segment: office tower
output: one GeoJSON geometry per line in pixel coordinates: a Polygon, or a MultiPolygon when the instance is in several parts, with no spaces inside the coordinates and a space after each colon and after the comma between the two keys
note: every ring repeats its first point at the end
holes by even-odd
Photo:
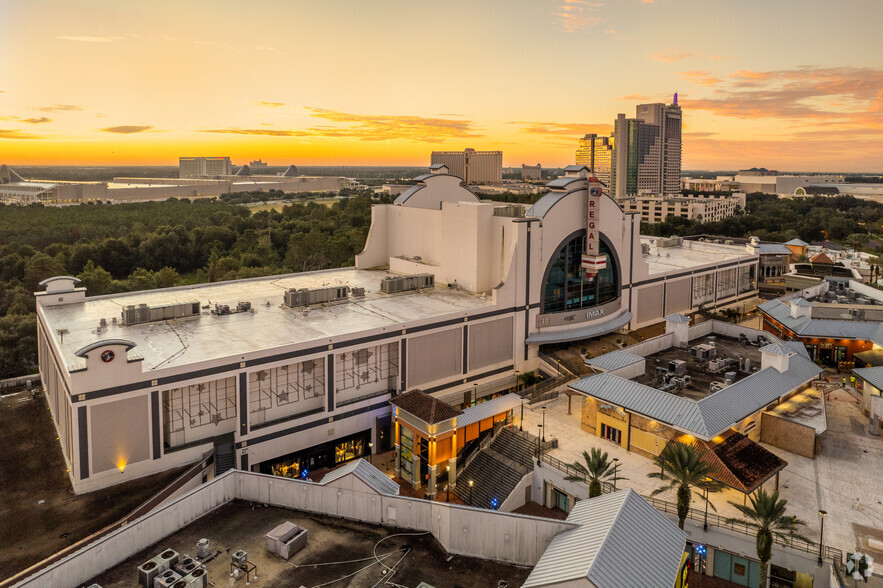
{"type": "Polygon", "coordinates": [[[468,184],[497,184],[502,183],[502,151],[477,151],[468,147],[464,152],[431,152],[431,164],[443,164],[448,166],[450,174],[460,177],[468,184]]]}
{"type": "Polygon", "coordinates": [[[614,194],[618,197],[642,194],[651,194],[662,196],[678,194],[680,190],[682,113],[675,97],[671,106],[660,103],[637,105],[635,118],[626,118],[624,114],[618,114],[614,131],[615,143],[612,167],[614,171],[613,176],[614,194]]]}
{"type": "Polygon", "coordinates": [[[232,165],[229,157],[179,157],[179,178],[204,177],[211,177],[228,175],[232,175],[232,165]]]}
{"type": "Polygon", "coordinates": [[[603,182],[609,189],[611,184],[612,177],[613,151],[613,142],[611,137],[604,137],[593,134],[586,134],[583,138],[579,140],[579,146],[576,152],[576,164],[588,166],[592,171],[593,175],[603,182]]]}

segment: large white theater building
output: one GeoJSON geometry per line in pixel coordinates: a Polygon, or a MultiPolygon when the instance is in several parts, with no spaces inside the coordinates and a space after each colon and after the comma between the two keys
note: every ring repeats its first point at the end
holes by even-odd
{"type": "Polygon", "coordinates": [[[458,406],[471,389],[488,395],[511,386],[513,375],[537,369],[539,346],[580,340],[660,322],[669,314],[725,305],[756,295],[757,257],[742,247],[640,237],[640,214],[623,212],[583,167],[571,166],[564,177],[549,183],[550,192],[530,208],[479,200],[458,177],[443,172],[424,175],[391,205],[376,205],[366,247],[350,268],[92,297],[70,277],[50,278],[37,298],[40,373],[76,493],[82,493],[198,460],[214,450],[217,465],[291,476],[394,447],[391,397],[416,388],[458,406]]]}

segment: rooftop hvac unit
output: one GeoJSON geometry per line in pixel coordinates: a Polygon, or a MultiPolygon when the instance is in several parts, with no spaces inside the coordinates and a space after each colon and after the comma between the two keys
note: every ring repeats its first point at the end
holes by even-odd
{"type": "Polygon", "coordinates": [[[391,276],[384,278],[381,282],[381,292],[390,294],[404,292],[417,289],[434,287],[434,274],[417,274],[408,276],[391,276]]]}
{"type": "Polygon", "coordinates": [[[205,566],[198,566],[188,574],[182,577],[182,581],[186,581],[186,588],[206,588],[208,575],[205,566]]]}
{"type": "Polygon", "coordinates": [[[710,360],[716,356],[716,348],[706,344],[700,344],[690,348],[691,356],[700,361],[706,361],[710,360]]]}
{"type": "Polygon", "coordinates": [[[204,538],[197,541],[197,558],[201,560],[208,558],[212,552],[209,539],[204,538]]]}
{"type": "Polygon", "coordinates": [[[290,289],[285,292],[284,299],[284,304],[289,307],[297,307],[343,300],[347,299],[350,289],[346,286],[333,286],[324,288],[310,289],[290,289]]]}
{"type": "Polygon", "coordinates": [[[686,361],[682,360],[671,360],[668,364],[668,371],[678,375],[685,374],[687,370],[687,366],[686,361]]]}
{"type": "Polygon", "coordinates": [[[175,565],[179,560],[179,554],[175,551],[171,549],[166,549],[160,553],[157,557],[159,562],[164,566],[164,569],[168,569],[175,565]]]}
{"type": "Polygon", "coordinates": [[[181,575],[173,570],[169,569],[159,574],[154,580],[154,584],[153,588],[172,588],[182,577],[181,575]]]}
{"type": "Polygon", "coordinates": [[[232,554],[232,563],[238,567],[241,567],[245,565],[247,561],[247,552],[240,549],[232,554]]]}
{"type": "Polygon", "coordinates": [[[196,568],[200,564],[188,555],[185,554],[180,557],[178,562],[173,566],[173,569],[183,576],[188,574],[196,568]]]}
{"type": "Polygon", "coordinates": [[[641,250],[643,255],[648,255],[650,252],[650,244],[648,243],[642,243],[641,246],[641,250]]]}
{"type": "Polygon", "coordinates": [[[286,560],[306,546],[308,541],[308,534],[307,530],[289,521],[286,521],[273,529],[265,535],[266,541],[266,547],[268,551],[286,560]]]}
{"type": "Polygon", "coordinates": [[[729,371],[724,374],[725,384],[729,385],[734,383],[736,378],[736,372],[734,371],[729,371]]]}
{"type": "Polygon", "coordinates": [[[365,288],[363,287],[354,287],[350,289],[351,294],[354,296],[360,297],[365,295],[365,288]]]}
{"type": "Polygon", "coordinates": [[[161,569],[156,557],[144,563],[138,567],[138,585],[144,588],[152,588],[154,579],[158,574],[166,569],[161,569]]]}
{"type": "Polygon", "coordinates": [[[199,301],[189,301],[191,302],[178,303],[166,305],[150,306],[143,304],[126,306],[121,313],[121,321],[123,325],[133,325],[137,324],[200,315],[199,301]]]}

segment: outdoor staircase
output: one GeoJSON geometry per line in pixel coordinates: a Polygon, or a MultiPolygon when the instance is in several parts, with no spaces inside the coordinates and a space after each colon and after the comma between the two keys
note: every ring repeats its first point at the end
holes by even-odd
{"type": "MultiPolygon", "coordinates": [[[[481,450],[471,461],[464,471],[458,473],[455,495],[469,505],[484,508],[498,508],[512,492],[524,476],[531,471],[536,460],[537,438],[529,433],[519,431],[513,427],[503,428],[489,446],[481,450]],[[469,480],[474,481],[470,491],[469,480]]],[[[553,443],[545,442],[544,448],[550,447],[553,443]]]]}

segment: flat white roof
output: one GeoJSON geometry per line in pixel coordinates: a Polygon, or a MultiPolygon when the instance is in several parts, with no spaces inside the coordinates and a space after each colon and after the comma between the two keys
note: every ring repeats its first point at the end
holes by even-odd
{"type": "Polygon", "coordinates": [[[640,236],[641,244],[650,244],[650,252],[643,255],[643,259],[649,264],[649,274],[664,273],[706,265],[742,259],[749,259],[756,256],[746,250],[745,245],[729,245],[695,241],[683,241],[682,246],[668,247],[656,247],[654,243],[660,237],[640,236]]]}
{"type": "Polygon", "coordinates": [[[132,353],[144,357],[142,369],[148,371],[241,355],[313,341],[326,343],[330,338],[345,336],[376,329],[390,328],[399,329],[409,322],[491,307],[493,299],[444,287],[394,295],[380,293],[380,279],[393,274],[386,271],[345,268],[313,272],[87,298],[85,302],[43,308],[50,334],[62,350],[62,358],[69,370],[81,367],[83,360],[75,356],[76,351],[86,345],[105,339],[126,339],[137,344],[132,353]],[[211,315],[206,308],[199,317],[188,317],[128,326],[112,324],[112,317],[119,319],[124,306],[143,304],[151,306],[197,301],[202,305],[226,304],[234,308],[239,301],[250,301],[254,311],[218,316],[211,315]],[[311,305],[305,317],[302,308],[287,308],[282,305],[284,293],[288,288],[317,288],[337,285],[364,287],[366,296],[335,303],[311,305]],[[101,318],[107,319],[108,328],[98,335],[96,331],[101,318]],[[66,329],[62,344],[59,329],[66,329]]]}

